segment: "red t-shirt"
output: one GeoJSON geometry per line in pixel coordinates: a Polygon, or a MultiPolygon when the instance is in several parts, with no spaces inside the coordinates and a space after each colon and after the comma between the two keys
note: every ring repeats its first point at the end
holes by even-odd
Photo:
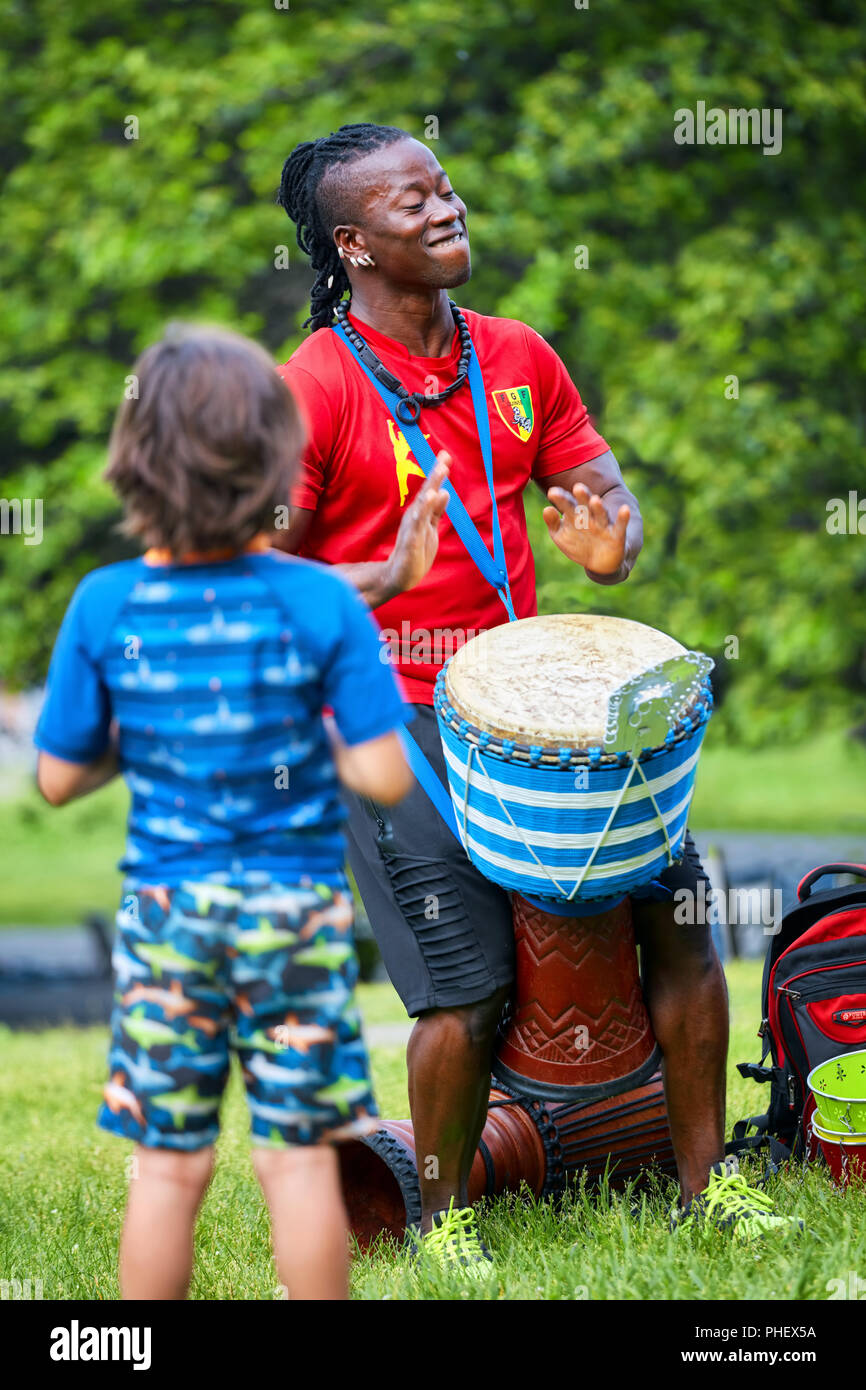
{"type": "MultiPolygon", "coordinates": [[[[292,492],[293,505],[315,511],[300,553],[328,564],[382,561],[391,553],[403,512],[425,478],[377,391],[344,343],[329,329],[313,332],[279,371],[298,399],[309,430],[301,479],[292,492]]],[[[609,447],[592,425],[579,394],[557,354],[541,336],[519,321],[490,317],[464,309],[486,389],[498,514],[516,617],[536,614],[534,566],[522,499],[527,483],[574,467],[605,453],[609,447]]],[[[495,589],[482,577],[447,518],[445,510],[436,560],[422,583],[376,608],[376,616],[409,701],[432,705],[434,679],[444,661],[474,633],[507,622],[507,613],[495,589]]],[[[435,453],[444,448],[452,455],[450,480],[492,555],[492,510],[468,382],[441,407],[422,408],[420,425],[435,453]]],[[[454,380],[460,353],[456,330],[450,353],[444,358],[414,357],[401,345],[350,315],[352,324],[408,391],[437,393],[454,380]]]]}

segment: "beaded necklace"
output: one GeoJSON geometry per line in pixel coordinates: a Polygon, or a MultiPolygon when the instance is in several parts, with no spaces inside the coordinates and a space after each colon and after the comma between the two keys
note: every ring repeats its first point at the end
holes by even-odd
{"type": "Polygon", "coordinates": [[[394,412],[401,423],[409,425],[418,423],[422,406],[439,406],[449,399],[467,380],[472,347],[468,326],[458,306],[449,299],[449,304],[460,340],[460,353],[457,375],[453,383],[437,394],[409,393],[399,380],[386,367],[348,320],[349,301],[344,301],[336,306],[336,316],[339,324],[365,365],[384,386],[398,397],[394,412]]]}

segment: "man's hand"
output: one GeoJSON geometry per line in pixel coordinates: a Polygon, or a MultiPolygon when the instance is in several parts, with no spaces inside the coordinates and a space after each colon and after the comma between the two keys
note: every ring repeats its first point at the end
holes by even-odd
{"type": "Polygon", "coordinates": [[[592,494],[584,484],[576,482],[571,492],[561,487],[551,487],[547,494],[550,505],[544,508],[543,516],[552,540],[569,559],[582,565],[588,573],[614,577],[622,568],[625,560],[626,538],[631,509],[627,504],[620,505],[615,519],[611,520],[603,500],[598,494],[592,494]]]}
{"type": "Polygon", "coordinates": [[[392,554],[387,562],[388,584],[394,594],[407,591],[419,583],[429,571],[436,557],[439,541],[439,523],[449,500],[449,494],[441,487],[448,475],[451,459],[447,452],[441,451],[437,456],[436,464],[401,520],[392,554]]]}

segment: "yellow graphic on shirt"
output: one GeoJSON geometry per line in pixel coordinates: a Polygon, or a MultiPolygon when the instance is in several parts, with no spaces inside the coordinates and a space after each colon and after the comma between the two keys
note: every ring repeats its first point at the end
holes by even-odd
{"type": "MultiPolygon", "coordinates": [[[[396,430],[393,421],[389,418],[388,423],[389,435],[394,453],[396,465],[396,471],[400,494],[400,507],[404,506],[408,493],[408,480],[409,476],[427,477],[418,463],[411,456],[411,451],[408,443],[402,431],[396,430]]],[[[425,435],[424,439],[429,439],[429,435],[425,435]]]]}

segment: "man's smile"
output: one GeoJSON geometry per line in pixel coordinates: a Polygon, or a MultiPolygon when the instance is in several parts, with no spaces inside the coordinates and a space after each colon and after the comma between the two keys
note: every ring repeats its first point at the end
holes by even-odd
{"type": "Polygon", "coordinates": [[[467,240],[466,234],[462,229],[458,229],[457,231],[440,238],[435,241],[428,242],[428,247],[448,247],[456,245],[467,240]]]}

